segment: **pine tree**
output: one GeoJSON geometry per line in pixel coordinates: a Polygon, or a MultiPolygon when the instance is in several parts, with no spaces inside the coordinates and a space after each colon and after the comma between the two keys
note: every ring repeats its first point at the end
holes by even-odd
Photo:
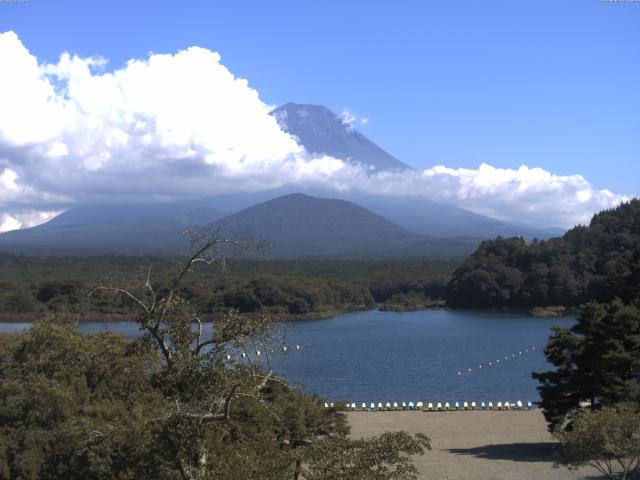
{"type": "Polygon", "coordinates": [[[626,401],[638,401],[640,392],[640,309],[633,305],[627,305],[617,299],[608,304],[589,303],[584,306],[576,324],[570,329],[556,328],[545,349],[548,361],[558,368],[553,371],[533,374],[541,383],[539,389],[542,399],[541,405],[551,429],[561,426],[580,410],[580,402],[589,401],[593,410],[600,406],[626,401]]]}

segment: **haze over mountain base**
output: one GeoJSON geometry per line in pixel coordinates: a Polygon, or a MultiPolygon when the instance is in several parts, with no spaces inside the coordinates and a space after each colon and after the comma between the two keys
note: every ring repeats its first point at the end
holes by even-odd
{"type": "Polygon", "coordinates": [[[447,207],[421,199],[414,199],[414,204],[398,199],[382,199],[371,196],[361,196],[362,202],[374,206],[371,210],[342,199],[322,199],[300,194],[284,195],[240,209],[243,205],[270,193],[264,192],[259,194],[221,196],[197,201],[153,204],[101,205],[73,208],[47,223],[33,228],[0,234],[0,249],[12,252],[32,253],[81,254],[121,253],[132,254],[174,254],[189,248],[190,242],[184,230],[196,230],[226,238],[250,238],[258,242],[266,242],[266,248],[247,255],[268,258],[334,258],[413,257],[441,259],[461,259],[471,253],[482,240],[500,235],[516,235],[528,237],[547,238],[549,233],[506,224],[453,207],[447,207]]]}

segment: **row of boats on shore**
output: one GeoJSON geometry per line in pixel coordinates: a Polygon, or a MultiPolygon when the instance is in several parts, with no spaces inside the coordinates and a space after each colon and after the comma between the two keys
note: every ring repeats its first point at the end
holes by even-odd
{"type": "MultiPolygon", "coordinates": [[[[359,408],[355,403],[347,403],[341,406],[348,411],[361,411],[365,412],[388,411],[419,411],[430,412],[486,410],[491,411],[526,410],[532,410],[534,407],[531,401],[525,404],[521,401],[511,402],[498,402],[494,405],[491,401],[487,403],[481,401],[479,405],[474,401],[470,402],[464,401],[461,406],[460,402],[455,402],[453,405],[448,402],[443,403],[439,402],[435,403],[430,402],[426,404],[420,401],[416,403],[412,402],[404,402],[400,403],[396,402],[376,403],[372,401],[368,407],[364,401],[359,408]]],[[[335,408],[335,403],[324,403],[325,408],[335,408]]]]}

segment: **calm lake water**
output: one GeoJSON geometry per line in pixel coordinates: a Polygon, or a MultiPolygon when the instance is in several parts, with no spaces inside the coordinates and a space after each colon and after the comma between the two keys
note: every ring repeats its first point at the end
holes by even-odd
{"type": "MultiPolygon", "coordinates": [[[[549,319],[528,317],[524,315],[451,311],[389,312],[368,311],[340,315],[328,320],[294,322],[286,325],[288,343],[301,345],[301,350],[274,356],[274,369],[292,382],[302,385],[307,391],[317,393],[332,400],[343,399],[360,403],[404,401],[444,402],[467,401],[536,401],[539,397],[536,390],[537,382],[531,378],[531,371],[543,371],[550,368],[543,355],[543,348],[553,325],[569,326],[576,320],[570,317],[549,319]]],[[[139,332],[137,324],[126,322],[105,323],[89,322],[81,324],[81,329],[88,332],[113,330],[134,338],[139,332]]],[[[0,332],[19,331],[29,327],[29,323],[0,323],[0,332]]]]}

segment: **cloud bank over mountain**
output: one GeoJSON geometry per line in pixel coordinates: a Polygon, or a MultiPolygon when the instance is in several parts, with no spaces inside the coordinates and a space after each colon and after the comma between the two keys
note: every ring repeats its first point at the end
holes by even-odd
{"type": "MultiPolygon", "coordinates": [[[[401,172],[373,172],[366,166],[323,155],[311,155],[282,130],[267,105],[245,79],[237,78],[221,63],[219,54],[197,46],[172,54],[152,54],[145,60],[131,60],[123,67],[109,71],[103,58],[81,58],[64,52],[56,64],[41,63],[27,49],[14,32],[0,33],[0,174],[0,231],[31,226],[43,222],[76,202],[91,202],[168,200],[227,192],[254,191],[291,185],[366,192],[387,195],[417,195],[452,204],[501,219],[566,227],[587,220],[596,211],[613,206],[627,198],[605,190],[596,190],[581,175],[559,176],[538,168],[499,169],[483,164],[477,169],[453,169],[442,166],[401,172]]],[[[348,124],[356,123],[352,114],[343,117],[348,124]]]]}

